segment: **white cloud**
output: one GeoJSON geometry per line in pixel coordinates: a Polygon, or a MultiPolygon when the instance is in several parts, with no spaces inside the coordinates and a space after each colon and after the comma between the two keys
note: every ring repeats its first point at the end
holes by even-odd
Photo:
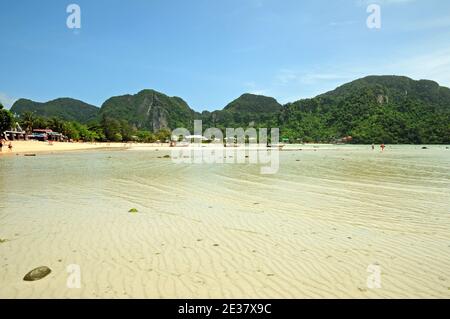
{"type": "Polygon", "coordinates": [[[255,82],[254,81],[250,81],[245,83],[244,82],[245,91],[248,93],[258,95],[265,95],[269,96],[270,95],[268,90],[263,89],[259,88],[255,82]]]}
{"type": "Polygon", "coordinates": [[[386,72],[395,72],[395,74],[399,74],[409,76],[416,79],[426,79],[433,80],[444,86],[450,87],[450,48],[448,48],[429,53],[415,56],[407,57],[403,59],[400,59],[386,66],[386,72]]]}
{"type": "Polygon", "coordinates": [[[6,93],[0,92],[0,101],[4,107],[8,109],[11,108],[11,107],[17,99],[9,96],[6,93]]]}
{"type": "Polygon", "coordinates": [[[341,73],[329,72],[332,70],[327,70],[324,72],[323,70],[305,71],[299,71],[291,69],[281,69],[275,77],[274,85],[279,86],[285,86],[295,84],[299,85],[304,84],[308,85],[313,84],[329,81],[344,80],[350,78],[346,75],[341,73]]]}
{"type": "Polygon", "coordinates": [[[254,82],[249,82],[244,85],[252,91],[250,93],[266,95],[275,97],[281,103],[292,102],[304,98],[309,98],[326,92],[348,82],[370,75],[397,75],[406,76],[416,80],[424,79],[436,81],[442,86],[450,87],[450,47],[448,48],[419,54],[398,56],[395,60],[387,63],[369,63],[356,65],[350,62],[331,67],[325,65],[306,70],[300,70],[293,68],[284,68],[279,70],[269,82],[264,84],[265,89],[261,91],[259,85],[254,82]]]}

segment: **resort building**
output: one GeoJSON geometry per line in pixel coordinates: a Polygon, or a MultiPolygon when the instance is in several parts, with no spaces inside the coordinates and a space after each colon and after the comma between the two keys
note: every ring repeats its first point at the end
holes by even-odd
{"type": "Polygon", "coordinates": [[[2,133],[2,137],[8,140],[14,141],[15,140],[25,140],[27,139],[27,135],[25,131],[23,130],[22,129],[18,123],[16,122],[13,127],[9,130],[2,133]]]}

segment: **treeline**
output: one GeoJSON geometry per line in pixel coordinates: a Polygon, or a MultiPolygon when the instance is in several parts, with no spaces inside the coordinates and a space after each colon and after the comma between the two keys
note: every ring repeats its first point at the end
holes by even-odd
{"type": "Polygon", "coordinates": [[[8,118],[1,125],[2,132],[9,129],[16,122],[30,135],[34,129],[50,129],[55,132],[61,133],[69,139],[75,141],[79,141],[92,142],[96,141],[103,142],[137,142],[144,143],[165,142],[170,139],[171,133],[169,129],[164,129],[156,133],[144,130],[138,130],[127,122],[103,117],[99,120],[93,120],[86,124],[82,124],[76,121],[66,121],[56,117],[47,118],[38,116],[31,112],[25,112],[15,118],[8,110],[2,110],[2,117],[8,118]]]}

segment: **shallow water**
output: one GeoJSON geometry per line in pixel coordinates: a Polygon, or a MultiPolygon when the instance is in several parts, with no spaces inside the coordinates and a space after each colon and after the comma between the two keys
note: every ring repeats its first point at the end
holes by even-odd
{"type": "Polygon", "coordinates": [[[389,146],[385,152],[371,151],[369,146],[314,146],[294,145],[280,152],[280,169],[276,175],[260,175],[260,166],[248,164],[175,164],[169,159],[160,158],[169,151],[141,150],[65,153],[27,157],[0,157],[0,239],[6,240],[0,244],[0,297],[85,297],[216,298],[415,297],[450,297],[450,150],[443,146],[430,146],[425,151],[419,146],[389,146]],[[51,267],[52,273],[41,281],[28,283],[21,280],[29,270],[42,265],[51,267]],[[81,270],[81,288],[72,290],[67,287],[67,265],[78,264],[81,270]],[[370,289],[367,285],[370,264],[381,268],[381,289],[370,289]],[[138,208],[138,214],[127,213],[130,208],[138,208]]]}

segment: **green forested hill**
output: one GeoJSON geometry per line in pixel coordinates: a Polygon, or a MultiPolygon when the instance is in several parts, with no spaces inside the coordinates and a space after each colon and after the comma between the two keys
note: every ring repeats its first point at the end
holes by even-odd
{"type": "Polygon", "coordinates": [[[339,137],[351,135],[356,143],[450,143],[450,89],[439,86],[436,82],[426,80],[416,81],[405,77],[391,76],[370,76],[344,85],[333,91],[321,95],[312,99],[301,100],[285,106],[278,119],[278,123],[282,129],[283,135],[292,139],[300,139],[304,141],[329,141],[339,137]]]}
{"type": "Polygon", "coordinates": [[[221,111],[205,112],[201,115],[205,126],[216,126],[220,128],[231,127],[247,127],[250,125],[257,127],[261,125],[267,125],[272,122],[277,118],[277,114],[284,108],[273,98],[259,95],[249,94],[244,94],[230,103],[221,111]]]}
{"type": "Polygon", "coordinates": [[[27,99],[20,99],[14,103],[10,111],[14,114],[21,115],[26,112],[31,112],[38,116],[49,118],[54,117],[69,121],[76,121],[82,123],[86,123],[96,118],[99,112],[99,108],[81,101],[69,98],[60,98],[44,103],[35,102],[27,99]]]}
{"type": "Polygon", "coordinates": [[[193,126],[193,121],[196,114],[188,105],[185,101],[178,97],[171,97],[153,90],[144,90],[135,95],[127,95],[109,98],[101,107],[100,116],[120,121],[125,121],[132,126],[139,130],[148,130],[156,132],[162,129],[169,128],[173,129],[179,127],[184,127],[189,128],[193,126]]]}
{"type": "Polygon", "coordinates": [[[178,97],[171,97],[153,90],[143,90],[137,94],[113,97],[104,102],[100,110],[94,106],[72,99],[59,99],[45,103],[39,103],[23,99],[16,102],[10,111],[20,114],[26,111],[33,111],[35,115],[48,118],[57,117],[67,121],[90,122],[90,126],[100,135],[104,134],[107,139],[121,140],[148,131],[155,133],[162,130],[183,127],[192,130],[194,119],[203,119],[203,128],[214,127],[223,128],[252,127],[280,128],[282,137],[287,138],[292,142],[332,142],[345,136],[352,136],[355,143],[406,143],[427,144],[450,143],[450,89],[428,80],[416,81],[406,77],[396,76],[370,76],[342,85],[334,90],[310,99],[304,99],[282,106],[274,98],[250,94],[245,94],[232,102],[220,111],[197,113],[192,110],[185,101],[178,97]]]}

